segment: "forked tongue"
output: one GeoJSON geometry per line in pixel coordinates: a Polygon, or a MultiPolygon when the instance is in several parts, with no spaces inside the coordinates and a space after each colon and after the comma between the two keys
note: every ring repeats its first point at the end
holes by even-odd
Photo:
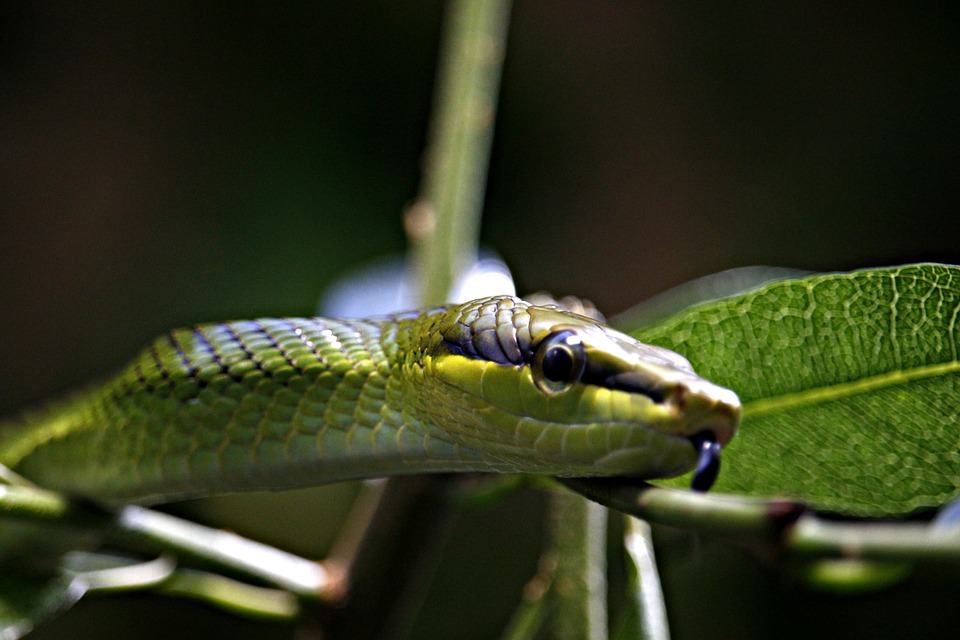
{"type": "Polygon", "coordinates": [[[691,437],[691,441],[698,452],[698,459],[691,483],[691,490],[701,492],[706,492],[711,488],[719,474],[721,463],[721,447],[713,433],[709,431],[703,431],[691,437]]]}

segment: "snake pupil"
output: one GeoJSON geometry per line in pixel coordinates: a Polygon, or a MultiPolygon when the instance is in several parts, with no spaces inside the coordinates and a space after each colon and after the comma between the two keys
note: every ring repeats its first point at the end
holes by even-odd
{"type": "Polygon", "coordinates": [[[566,382],[570,380],[573,367],[573,359],[569,351],[561,346],[554,346],[545,353],[542,365],[542,371],[544,376],[549,380],[557,382],[566,382]]]}

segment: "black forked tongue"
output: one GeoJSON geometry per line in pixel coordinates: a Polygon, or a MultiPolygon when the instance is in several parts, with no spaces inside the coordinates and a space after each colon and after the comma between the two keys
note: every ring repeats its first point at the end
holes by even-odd
{"type": "Polygon", "coordinates": [[[721,462],[721,448],[714,434],[709,431],[703,431],[691,437],[690,440],[698,452],[698,459],[691,483],[691,490],[701,492],[706,492],[711,488],[719,474],[721,462]]]}

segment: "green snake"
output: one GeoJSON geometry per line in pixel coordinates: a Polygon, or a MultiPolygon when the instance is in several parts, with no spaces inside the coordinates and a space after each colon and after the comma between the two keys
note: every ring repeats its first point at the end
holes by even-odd
{"type": "Polygon", "coordinates": [[[111,381],[0,427],[0,463],[42,487],[107,503],[154,503],[218,493],[300,487],[350,479],[428,472],[497,472],[573,476],[626,476],[647,479],[674,476],[696,468],[694,488],[707,489],[718,469],[720,448],[734,436],[741,411],[736,395],[697,376],[683,356],[638,341],[590,319],[549,306],[534,306],[516,298],[503,296],[374,319],[281,318],[199,325],[162,335],[111,381]]]}

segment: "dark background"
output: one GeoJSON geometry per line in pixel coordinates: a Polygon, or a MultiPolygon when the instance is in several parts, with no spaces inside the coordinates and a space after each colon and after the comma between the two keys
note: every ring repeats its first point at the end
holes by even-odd
{"type": "MultiPolygon", "coordinates": [[[[399,213],[417,192],[442,14],[440,2],[134,3],[0,2],[0,416],[111,372],[155,334],[177,325],[239,317],[308,314],[331,279],[368,259],[405,248],[399,213]]],[[[928,260],[960,263],[960,24],[949,3],[517,2],[512,21],[483,230],[484,241],[507,257],[522,290],[581,294],[614,313],[673,285],[730,267],[763,264],[829,271],[928,260]]],[[[890,633],[955,631],[960,580],[927,576],[875,598],[835,599],[807,593],[753,560],[697,540],[663,562],[676,637],[890,633]]],[[[448,621],[445,633],[486,638],[504,623],[520,585],[533,570],[540,532],[534,524],[540,499],[524,493],[491,512],[471,514],[457,526],[469,557],[449,556],[419,631],[427,638],[448,621]]],[[[125,598],[85,603],[36,637],[74,637],[87,627],[95,637],[214,637],[245,629],[253,637],[291,637],[290,627],[246,627],[197,605],[125,598]]],[[[276,498],[214,501],[181,509],[308,554],[320,555],[338,518],[337,489],[276,498]]]]}

